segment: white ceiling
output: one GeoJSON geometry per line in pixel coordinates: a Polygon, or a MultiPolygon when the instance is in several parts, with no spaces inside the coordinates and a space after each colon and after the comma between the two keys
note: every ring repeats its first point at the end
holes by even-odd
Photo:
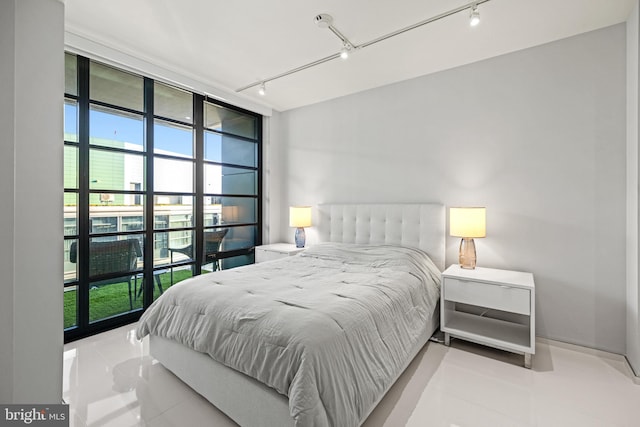
{"type": "MultiPolygon", "coordinates": [[[[328,30],[317,28],[313,19],[319,12],[333,15],[335,25],[355,46],[465,4],[471,0],[235,0],[65,0],[67,41],[74,36],[79,36],[188,78],[228,92],[339,52],[341,45],[339,39],[328,30]]],[[[482,21],[475,29],[468,25],[469,11],[464,11],[360,50],[345,61],[335,60],[268,83],[266,97],[259,96],[255,87],[237,95],[253,102],[282,111],[439,71],[619,23],[627,19],[635,0],[491,0],[479,6],[482,21]]]]}

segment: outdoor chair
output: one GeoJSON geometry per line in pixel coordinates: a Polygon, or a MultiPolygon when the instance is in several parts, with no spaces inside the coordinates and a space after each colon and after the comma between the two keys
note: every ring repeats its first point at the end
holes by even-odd
{"type": "MultiPolygon", "coordinates": [[[[89,274],[92,286],[98,287],[106,285],[125,282],[125,275],[128,286],[130,309],[133,309],[133,297],[131,285],[131,281],[135,277],[137,268],[137,258],[143,256],[138,240],[134,239],[125,239],[127,240],[105,241],[94,241],[90,242],[89,253],[89,274]]],[[[72,242],[70,249],[70,262],[77,263],[77,242],[72,242]]]]}
{"type": "MultiPolygon", "coordinates": [[[[228,228],[212,231],[204,232],[204,241],[203,262],[211,261],[213,265],[213,271],[220,270],[220,265],[217,256],[223,239],[228,232],[228,228]]],[[[171,264],[173,264],[174,260],[173,258],[174,252],[181,253],[188,257],[190,260],[194,260],[193,247],[193,243],[184,247],[178,248],[169,248],[171,264]]],[[[171,279],[173,284],[173,277],[171,273],[171,279]]]]}

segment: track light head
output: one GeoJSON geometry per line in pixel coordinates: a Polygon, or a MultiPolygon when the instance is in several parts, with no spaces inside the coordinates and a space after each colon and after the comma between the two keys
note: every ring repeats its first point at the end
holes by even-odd
{"type": "Polygon", "coordinates": [[[266,95],[266,89],[265,84],[264,82],[260,84],[258,92],[259,95],[264,96],[266,95]]]}
{"type": "Polygon", "coordinates": [[[478,25],[480,22],[480,16],[477,5],[473,5],[471,10],[470,17],[470,26],[474,27],[478,25]]]}
{"type": "Polygon", "coordinates": [[[346,43],[345,43],[342,48],[340,54],[341,59],[345,60],[348,59],[350,54],[352,50],[352,46],[350,44],[346,43]]]}

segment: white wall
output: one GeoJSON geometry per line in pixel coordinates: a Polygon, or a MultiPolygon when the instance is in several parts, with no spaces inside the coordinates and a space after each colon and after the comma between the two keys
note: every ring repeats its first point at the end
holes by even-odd
{"type": "MultiPolygon", "coordinates": [[[[13,378],[13,315],[14,311],[13,302],[13,263],[14,259],[13,244],[0,245],[0,268],[1,274],[0,290],[2,294],[0,301],[0,364],[0,402],[11,402],[13,398],[12,388],[13,378]]],[[[13,87],[15,76],[13,60],[1,60],[0,65],[0,94],[0,124],[0,148],[2,152],[0,159],[0,196],[5,200],[13,197],[14,191],[13,167],[14,149],[13,133],[14,127],[13,113],[15,98],[13,87]]],[[[14,1],[0,3],[0,58],[13,58],[15,49],[14,1]]],[[[0,218],[4,224],[13,224],[14,218],[14,212],[12,203],[0,203],[0,218]]],[[[12,226],[2,226],[0,230],[0,242],[14,242],[14,231],[12,226]]]]}
{"type": "Polygon", "coordinates": [[[282,223],[283,216],[288,216],[288,206],[280,206],[286,195],[286,146],[282,144],[282,116],[280,112],[274,111],[272,116],[263,118],[265,122],[263,144],[263,244],[283,241],[279,236],[290,232],[293,240],[294,229],[288,228],[288,217],[286,217],[286,223],[282,223]]]}
{"type": "Polygon", "coordinates": [[[640,321],[639,310],[640,306],[639,277],[639,225],[640,218],[638,208],[640,182],[638,173],[640,160],[639,155],[639,110],[638,106],[640,94],[639,89],[639,54],[640,38],[639,31],[640,11],[639,2],[637,2],[627,21],[627,322],[626,351],[627,357],[637,375],[640,376],[640,321]]]}
{"type": "MultiPolygon", "coordinates": [[[[438,73],[283,113],[277,138],[283,145],[280,211],[292,204],[317,204],[325,202],[405,202],[436,201],[448,205],[483,205],[487,207],[487,238],[477,240],[478,265],[534,272],[537,288],[537,331],[540,336],[620,353],[625,352],[625,36],[625,24],[612,27],[438,73]]],[[[447,264],[457,261],[457,240],[448,237],[447,264]]],[[[281,240],[293,241],[285,215],[280,215],[281,240]]],[[[313,244],[312,230],[307,235],[313,244]]]]}
{"type": "Polygon", "coordinates": [[[0,195],[2,202],[0,206],[0,242],[0,277],[0,403],[60,403],[62,397],[63,299],[61,280],[63,273],[62,261],[63,151],[62,147],[63,127],[64,58],[63,54],[64,6],[59,0],[8,0],[0,2],[0,130],[0,195]]]}

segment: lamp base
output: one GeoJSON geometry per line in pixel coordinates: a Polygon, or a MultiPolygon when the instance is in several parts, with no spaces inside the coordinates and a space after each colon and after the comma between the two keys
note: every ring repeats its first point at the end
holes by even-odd
{"type": "Polygon", "coordinates": [[[297,248],[304,248],[306,239],[305,232],[304,228],[300,227],[297,227],[295,233],[295,243],[297,248]]]}
{"type": "Polygon", "coordinates": [[[476,265],[476,255],[475,244],[473,238],[462,238],[460,245],[459,252],[459,264],[461,268],[468,269],[475,269],[476,265]]]}

